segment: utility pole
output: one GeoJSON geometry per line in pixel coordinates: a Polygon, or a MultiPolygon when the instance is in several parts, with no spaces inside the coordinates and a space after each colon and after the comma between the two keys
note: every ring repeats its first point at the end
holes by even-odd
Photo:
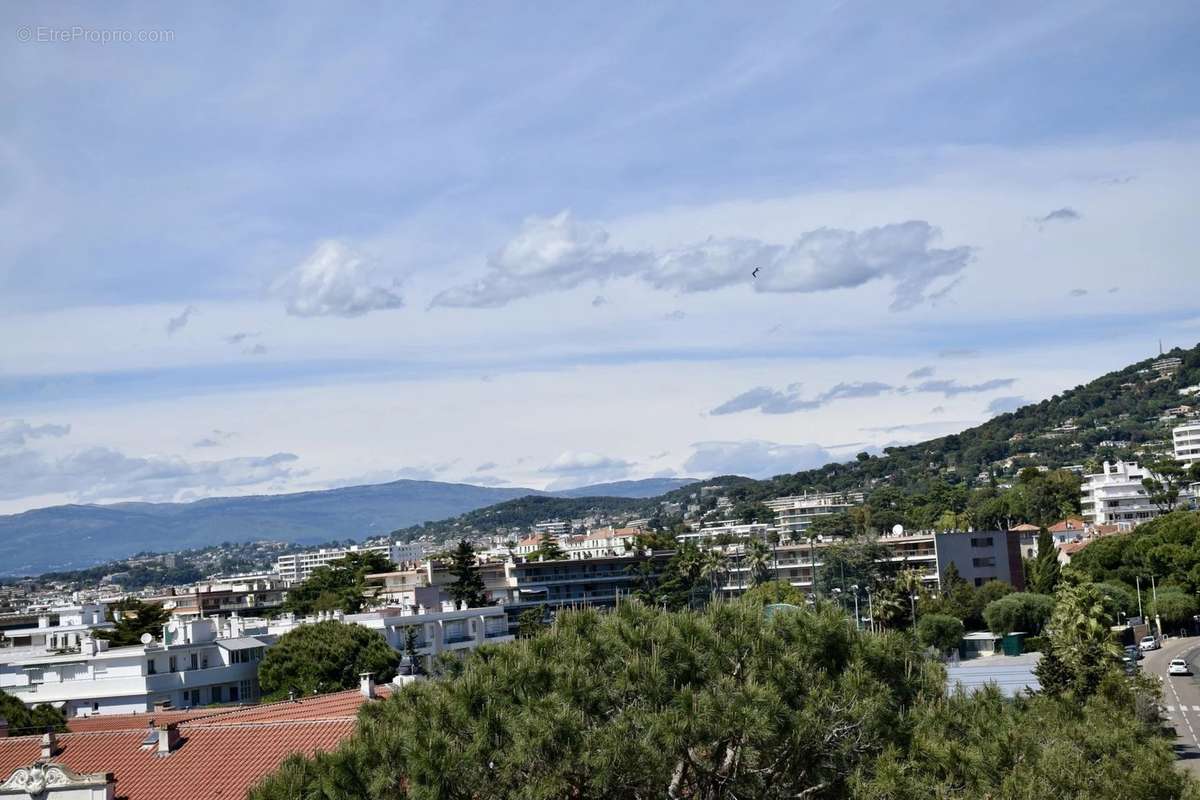
{"type": "Polygon", "coordinates": [[[1155,620],[1158,633],[1158,638],[1162,640],[1162,631],[1161,618],[1158,607],[1157,600],[1155,576],[1152,573],[1151,577],[1152,583],[1152,593],[1154,604],[1155,616],[1155,620]]]}
{"type": "Polygon", "coordinates": [[[1139,618],[1144,620],[1141,591],[1140,588],[1140,576],[1135,576],[1135,580],[1137,588],[1138,608],[1138,614],[1139,618]]]}

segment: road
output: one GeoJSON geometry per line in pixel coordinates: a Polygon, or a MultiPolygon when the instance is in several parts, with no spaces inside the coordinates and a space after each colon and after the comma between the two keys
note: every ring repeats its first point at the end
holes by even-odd
{"type": "Polygon", "coordinates": [[[1161,649],[1147,653],[1144,659],[1139,663],[1146,674],[1158,676],[1162,682],[1164,715],[1168,727],[1173,727],[1176,734],[1175,750],[1182,765],[1200,779],[1200,671],[1200,637],[1168,639],[1161,649]],[[1169,662],[1175,657],[1181,657],[1188,661],[1196,675],[1190,676],[1169,676],[1167,670],[1169,662]]]}

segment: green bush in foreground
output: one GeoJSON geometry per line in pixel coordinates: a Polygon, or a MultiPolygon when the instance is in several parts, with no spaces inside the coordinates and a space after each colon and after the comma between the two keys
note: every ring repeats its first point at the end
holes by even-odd
{"type": "Polygon", "coordinates": [[[631,602],[608,614],[590,610],[561,614],[550,629],[528,640],[478,650],[452,678],[418,683],[361,711],[359,732],[335,752],[310,759],[292,758],[251,793],[251,800],[368,798],[426,800],[509,798],[528,800],[781,798],[1084,798],[1142,800],[1183,797],[1189,780],[1174,769],[1172,749],[1133,713],[1133,690],[1116,674],[1086,703],[1041,696],[1012,702],[988,691],[972,697],[944,695],[944,673],[904,632],[875,635],[856,631],[832,608],[765,614],[759,603],[717,603],[701,612],[666,612],[631,602]]]}

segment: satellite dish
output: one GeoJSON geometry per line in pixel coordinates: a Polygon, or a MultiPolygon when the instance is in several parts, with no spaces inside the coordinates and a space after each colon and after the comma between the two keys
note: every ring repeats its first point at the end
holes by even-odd
{"type": "Polygon", "coordinates": [[[903,525],[899,524],[895,524],[892,528],[892,533],[897,536],[902,535],[904,531],[903,525]]]}
{"type": "Polygon", "coordinates": [[[153,642],[154,637],[148,632],[141,635],[140,640],[142,644],[147,645],[153,642]]]}

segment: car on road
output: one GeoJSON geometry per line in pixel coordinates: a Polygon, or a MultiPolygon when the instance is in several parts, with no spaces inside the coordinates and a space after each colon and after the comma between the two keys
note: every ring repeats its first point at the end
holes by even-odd
{"type": "Polygon", "coordinates": [[[1122,656],[1123,669],[1127,675],[1133,675],[1137,674],[1139,670],[1139,666],[1135,658],[1129,655],[1122,656]]]}
{"type": "Polygon", "coordinates": [[[1139,649],[1142,651],[1150,651],[1159,649],[1160,645],[1158,639],[1152,635],[1147,635],[1140,640],[1139,645],[1139,649]]]}
{"type": "Polygon", "coordinates": [[[1181,658],[1175,658],[1169,664],[1168,671],[1169,675],[1190,675],[1192,674],[1189,663],[1181,658]]]}
{"type": "Polygon", "coordinates": [[[1127,645],[1124,649],[1126,656],[1135,661],[1141,660],[1145,657],[1137,645],[1127,645]]]}

